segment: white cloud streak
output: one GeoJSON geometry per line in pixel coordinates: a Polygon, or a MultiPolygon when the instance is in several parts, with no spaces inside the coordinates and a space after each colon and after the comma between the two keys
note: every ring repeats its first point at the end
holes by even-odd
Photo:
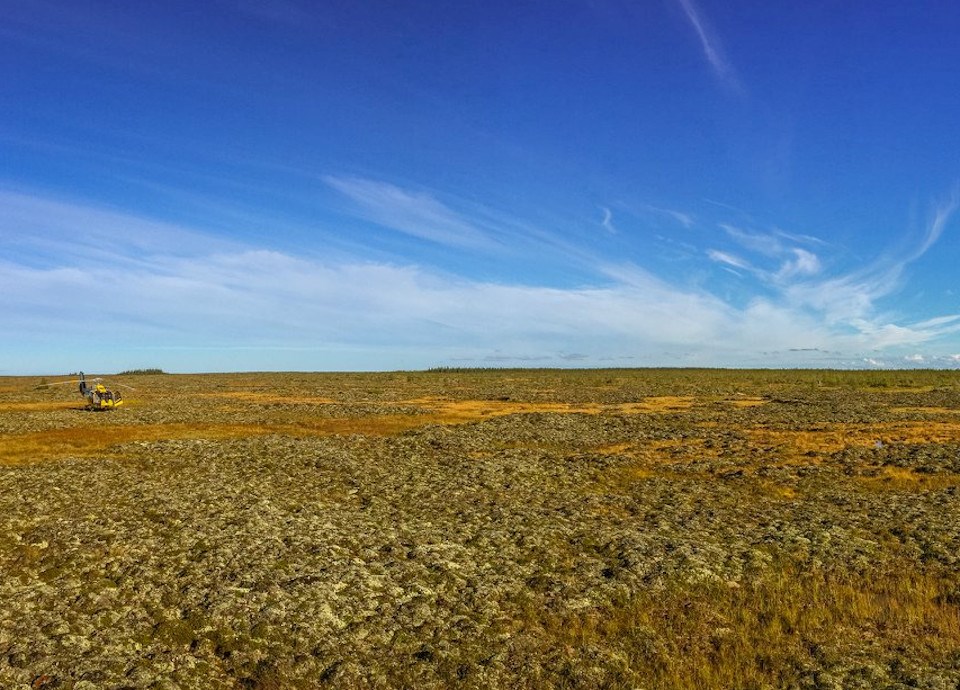
{"type": "Polygon", "coordinates": [[[322,179],[330,187],[353,201],[360,216],[381,226],[421,239],[447,246],[468,249],[492,249],[497,245],[482,229],[427,193],[409,191],[388,183],[356,177],[336,176],[326,176],[322,179]]]}
{"type": "Polygon", "coordinates": [[[726,56],[719,38],[713,33],[701,11],[692,0],[677,0],[698,37],[701,43],[705,58],[721,83],[726,87],[736,91],[741,91],[742,87],[735,71],[726,56]]]}
{"type": "Polygon", "coordinates": [[[117,210],[48,199],[16,191],[0,189],[0,255],[12,259],[40,261],[61,260],[68,254],[68,260],[81,263],[103,261],[129,263],[138,263],[155,254],[192,255],[198,253],[228,250],[239,247],[237,243],[168,223],[148,219],[117,210]]]}
{"type": "Polygon", "coordinates": [[[753,267],[748,262],[734,255],[718,250],[712,249],[707,251],[707,255],[712,261],[748,271],[753,271],[753,267]]]}
{"type": "Polygon", "coordinates": [[[667,217],[677,222],[686,228],[691,228],[695,223],[695,219],[691,214],[673,209],[661,207],[649,204],[642,204],[640,208],[658,215],[667,217]]]}
{"type": "Polygon", "coordinates": [[[789,304],[799,307],[810,307],[822,313],[829,324],[847,323],[878,338],[878,345],[885,346],[907,342],[913,337],[918,342],[929,340],[954,331],[953,317],[940,317],[928,320],[902,330],[878,326],[875,310],[876,301],[892,294],[902,287],[906,268],[929,251],[941,236],[960,203],[959,192],[955,191],[950,197],[935,206],[922,240],[917,247],[894,258],[885,258],[857,271],[823,280],[792,283],[783,288],[789,304]]]}
{"type": "Polygon", "coordinates": [[[751,233],[729,224],[721,223],[720,226],[732,239],[745,248],[768,257],[778,257],[785,253],[785,248],[778,236],[773,234],[751,233]]]}
{"type": "Polygon", "coordinates": [[[827,246],[820,239],[806,235],[792,235],[779,229],[768,233],[744,230],[729,224],[720,224],[727,237],[751,256],[751,260],[725,250],[713,249],[706,253],[715,263],[745,271],[772,294],[785,312],[809,314],[832,333],[835,347],[847,351],[896,348],[928,343],[960,331],[960,319],[952,314],[910,323],[891,315],[878,313],[878,305],[882,299],[892,295],[904,286],[906,267],[927,253],[943,234],[950,220],[960,206],[960,191],[955,190],[948,198],[935,206],[921,240],[912,248],[855,270],[837,275],[828,275],[820,258],[812,249],[827,246]]]}
{"type": "Polygon", "coordinates": [[[617,230],[612,221],[612,213],[610,209],[606,207],[600,207],[603,214],[601,225],[609,234],[617,234],[617,230]]]}
{"type": "Polygon", "coordinates": [[[960,187],[955,187],[949,197],[935,207],[923,241],[914,253],[905,259],[905,263],[909,263],[923,256],[940,238],[949,220],[960,206],[960,187]]]}

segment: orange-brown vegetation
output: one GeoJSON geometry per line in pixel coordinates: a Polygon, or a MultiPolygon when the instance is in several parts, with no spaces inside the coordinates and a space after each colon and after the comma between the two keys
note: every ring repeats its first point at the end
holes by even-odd
{"type": "Polygon", "coordinates": [[[745,583],[721,582],[671,585],[665,589],[648,591],[605,609],[595,609],[557,616],[532,616],[547,645],[569,653],[576,649],[612,646],[627,663],[642,664],[641,676],[649,686],[663,690],[684,690],[690,688],[744,688],[793,687],[799,685],[805,665],[815,665],[820,654],[846,654],[861,649],[865,655],[893,652],[910,661],[947,662],[960,648],[960,611],[953,599],[956,577],[954,573],[918,572],[905,563],[886,563],[878,572],[862,575],[819,569],[800,569],[788,562],[773,570],[768,577],[745,583]]]}
{"type": "Polygon", "coordinates": [[[866,424],[823,424],[814,429],[798,430],[794,429],[754,428],[742,430],[752,443],[762,447],[781,450],[785,456],[793,459],[832,453],[847,447],[874,447],[890,444],[899,445],[906,444],[910,445],[951,442],[960,440],[960,421],[947,421],[931,420],[927,421],[889,422],[866,424]]]}

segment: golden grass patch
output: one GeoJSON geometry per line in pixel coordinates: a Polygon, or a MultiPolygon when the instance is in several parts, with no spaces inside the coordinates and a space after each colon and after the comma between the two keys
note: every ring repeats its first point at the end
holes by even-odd
{"type": "Polygon", "coordinates": [[[760,428],[744,430],[751,443],[759,447],[776,447],[794,454],[826,454],[835,452],[851,445],[869,446],[876,442],[877,437],[866,438],[861,429],[831,427],[817,430],[791,430],[760,428]]]}
{"type": "Polygon", "coordinates": [[[276,434],[298,437],[360,434],[371,435],[390,435],[400,433],[423,425],[423,419],[408,415],[385,415],[377,417],[317,419],[294,423],[268,424],[244,423],[175,423],[151,425],[117,425],[97,427],[77,427],[3,436],[0,440],[0,465],[12,465],[74,457],[92,457],[110,453],[112,448],[125,443],[193,439],[216,439],[239,438],[276,434]]]}
{"type": "Polygon", "coordinates": [[[220,398],[258,404],[284,403],[293,404],[308,404],[319,405],[334,404],[338,401],[328,397],[305,396],[249,391],[231,391],[229,392],[213,392],[195,394],[201,398],[220,398]]]}
{"type": "Polygon", "coordinates": [[[637,482],[654,479],[715,481],[718,477],[692,465],[688,468],[684,463],[699,463],[704,460],[715,459],[719,456],[719,450],[706,444],[704,439],[689,438],[685,439],[665,439],[642,442],[628,442],[603,446],[593,450],[598,454],[623,456],[630,459],[627,463],[617,466],[601,474],[589,491],[604,494],[630,492],[632,486],[637,482]]]}
{"type": "Polygon", "coordinates": [[[903,406],[905,407],[892,407],[888,410],[893,413],[914,414],[960,414],[960,410],[941,407],[903,406]]]}
{"type": "Polygon", "coordinates": [[[928,473],[918,472],[910,468],[890,466],[884,466],[874,474],[856,476],[857,481],[867,488],[877,491],[907,492],[916,491],[928,491],[960,486],[960,475],[952,473],[928,473]]]}
{"type": "Polygon", "coordinates": [[[954,575],[920,571],[911,564],[860,574],[805,568],[798,564],[777,568],[754,580],[735,582],[674,583],[663,589],[645,590],[610,606],[557,614],[530,611],[532,619],[524,626],[538,631],[546,646],[573,654],[582,649],[609,648],[631,661],[631,670],[646,686],[663,690],[784,687],[798,684],[803,667],[813,661],[813,652],[840,654],[852,644],[869,644],[875,655],[894,655],[937,662],[960,649],[960,612],[952,599],[955,585],[954,575]]]}
{"type": "Polygon", "coordinates": [[[530,402],[507,400],[451,400],[439,398],[427,397],[397,401],[397,404],[406,404],[415,405],[430,409],[447,418],[455,420],[464,419],[476,419],[492,416],[501,416],[514,414],[551,413],[563,414],[568,413],[593,414],[611,413],[632,414],[668,413],[690,409],[697,400],[691,396],[653,396],[634,402],[611,404],[592,403],[530,402]]]}
{"type": "Polygon", "coordinates": [[[630,414],[667,413],[686,410],[692,407],[696,400],[693,396],[656,396],[644,398],[640,401],[607,405],[599,403],[578,404],[558,402],[535,402],[484,400],[461,400],[455,401],[432,398],[424,398],[402,401],[402,403],[415,404],[436,410],[443,417],[452,419],[477,418],[515,414],[544,413],[575,413],[588,414],[617,413],[630,414]]]}
{"type": "Polygon", "coordinates": [[[622,443],[610,444],[598,447],[593,451],[602,455],[630,455],[634,453],[637,444],[630,442],[624,442],[622,443]]]}
{"type": "Polygon", "coordinates": [[[71,457],[91,457],[109,453],[111,448],[128,442],[208,438],[215,439],[256,435],[270,432],[269,428],[261,426],[232,424],[162,424],[158,425],[118,425],[98,427],[76,427],[5,436],[0,441],[0,464],[20,464],[71,457]]]}
{"type": "Polygon", "coordinates": [[[630,414],[655,413],[668,413],[690,409],[697,400],[692,396],[654,396],[645,398],[641,401],[611,406],[614,411],[630,414]]]}
{"type": "Polygon", "coordinates": [[[478,419],[485,417],[503,416],[515,414],[548,413],[576,413],[597,414],[603,410],[599,404],[579,405],[569,403],[504,401],[494,400],[460,400],[456,401],[420,399],[415,401],[403,401],[413,403],[433,410],[438,417],[453,423],[478,419]]]}
{"type": "Polygon", "coordinates": [[[46,401],[42,402],[38,401],[20,402],[0,402],[0,413],[5,412],[38,412],[62,410],[75,409],[82,409],[85,405],[82,399],[78,399],[72,402],[60,401],[46,401]]]}
{"type": "Polygon", "coordinates": [[[748,408],[761,406],[767,404],[770,400],[760,397],[740,397],[736,398],[729,398],[724,400],[725,403],[741,408],[748,408]]]}
{"type": "Polygon", "coordinates": [[[896,422],[861,425],[830,424],[818,429],[796,430],[761,428],[748,429],[744,432],[753,444],[763,447],[776,447],[790,455],[819,455],[833,453],[848,447],[871,447],[879,444],[918,444],[960,442],[960,422],[930,421],[926,422],[896,422]]]}
{"type": "Polygon", "coordinates": [[[757,480],[757,486],[763,494],[771,498],[785,501],[794,500],[799,495],[795,487],[765,479],[757,480]]]}
{"type": "Polygon", "coordinates": [[[397,401],[397,404],[414,405],[428,409],[436,415],[440,423],[458,423],[491,417],[519,414],[549,413],[560,414],[594,414],[613,413],[632,414],[667,413],[686,410],[693,406],[696,400],[693,396],[654,396],[636,402],[613,404],[590,403],[580,404],[557,402],[531,402],[507,400],[452,400],[430,397],[426,397],[397,401]]]}
{"type": "Polygon", "coordinates": [[[646,480],[658,476],[662,476],[662,473],[659,473],[649,466],[635,465],[631,465],[621,470],[618,474],[617,478],[621,483],[625,483],[646,480]]]}
{"type": "Polygon", "coordinates": [[[719,457],[719,449],[707,444],[706,439],[695,437],[679,439],[662,439],[643,441],[623,442],[595,447],[592,451],[604,455],[624,455],[638,458],[644,461],[655,463],[666,462],[675,462],[685,459],[714,459],[719,457]]]}

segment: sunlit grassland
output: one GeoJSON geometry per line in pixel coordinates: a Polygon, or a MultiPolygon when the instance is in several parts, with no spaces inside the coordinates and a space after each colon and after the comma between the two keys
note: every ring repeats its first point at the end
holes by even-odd
{"type": "MultiPolygon", "coordinates": [[[[842,657],[854,651],[862,662],[876,656],[898,655],[913,662],[941,663],[957,655],[960,645],[960,615],[956,572],[918,571],[914,565],[897,561],[877,564],[874,570],[856,573],[778,562],[768,576],[749,582],[671,583],[665,587],[639,592],[610,606],[562,616],[542,616],[532,607],[525,623],[561,664],[577,650],[601,648],[622,659],[625,671],[622,687],[632,687],[637,678],[643,679],[644,686],[664,690],[695,688],[737,688],[750,689],[796,687],[806,669],[816,666],[827,657],[842,657]]],[[[569,668],[572,680],[577,670],[569,668]]]]}
{"type": "MultiPolygon", "coordinates": [[[[481,476],[463,501],[481,495],[489,531],[508,518],[510,539],[553,544],[557,574],[539,572],[520,592],[492,589],[502,612],[483,641],[517,666],[509,680],[512,687],[732,688],[831,687],[826,669],[859,668],[866,684],[901,672],[907,686],[914,668],[960,669],[960,573],[952,556],[960,546],[927,527],[957,506],[960,472],[960,375],[946,371],[514,370],[443,369],[375,374],[122,375],[112,379],[134,387],[117,412],[88,412],[72,388],[37,388],[39,378],[0,379],[0,472],[101,459],[154,463],[156,484],[166,489],[163,461],[178,454],[178,443],[200,442],[169,470],[172,478],[186,462],[203,463],[220,442],[251,441],[251,448],[296,448],[296,440],[331,442],[316,452],[321,499],[339,508],[372,505],[386,487],[403,495],[402,482],[390,480],[395,463],[414,478],[421,466],[459,486],[458,463],[487,463],[497,480],[481,476]],[[724,559],[699,569],[667,569],[620,579],[614,546],[653,533],[663,543],[699,548],[693,529],[706,540],[722,534],[749,542],[709,547],[733,560],[754,552],[761,565],[723,571],[724,559]],[[525,534],[527,514],[510,497],[525,481],[544,482],[526,492],[566,491],[546,535],[525,534]],[[612,564],[584,574],[577,564],[598,552],[612,564]],[[533,471],[559,467],[548,481],[533,471]],[[346,465],[324,465],[324,451],[346,465]],[[849,537],[861,545],[850,549],[836,540],[849,537]],[[372,455],[385,449],[410,456],[372,455]],[[610,530],[591,542],[592,531],[610,530]],[[563,586],[579,595],[566,600],[563,586]],[[578,480],[564,477],[568,464],[578,480]]],[[[421,666],[397,667],[383,649],[386,681],[397,687],[458,685],[463,668],[486,654],[470,652],[425,676],[421,666]]],[[[258,679],[248,676],[244,687],[317,688],[318,679],[293,678],[281,659],[270,659],[258,679]]],[[[51,556],[47,548],[9,538],[7,565],[25,578],[51,556]]],[[[188,648],[200,645],[192,629],[172,641],[166,619],[143,638],[188,648]]],[[[298,456],[250,459],[287,477],[285,462],[308,468],[298,456]]],[[[457,543],[456,529],[442,545],[453,553],[480,553],[475,543],[457,543]]],[[[443,648],[443,639],[420,640],[406,629],[401,638],[418,654],[421,643],[443,648]]],[[[411,519],[402,529],[414,534],[425,522],[411,519]]],[[[384,507],[401,522],[407,506],[384,507]]],[[[268,476],[255,487],[266,494],[275,487],[268,476]]],[[[192,521],[182,507],[177,520],[192,521]]],[[[464,564],[444,563],[454,573],[464,564]]]]}

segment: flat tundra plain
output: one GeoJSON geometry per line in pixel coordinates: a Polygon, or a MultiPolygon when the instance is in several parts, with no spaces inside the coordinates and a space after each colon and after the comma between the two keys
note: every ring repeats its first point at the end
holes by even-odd
{"type": "Polygon", "coordinates": [[[948,372],[714,371],[686,370],[447,370],[413,373],[342,374],[125,375],[106,379],[109,386],[122,384],[126,405],[114,412],[88,412],[72,386],[38,388],[41,378],[0,378],[0,687],[22,690],[368,688],[960,688],[960,375],[948,372]]]}

